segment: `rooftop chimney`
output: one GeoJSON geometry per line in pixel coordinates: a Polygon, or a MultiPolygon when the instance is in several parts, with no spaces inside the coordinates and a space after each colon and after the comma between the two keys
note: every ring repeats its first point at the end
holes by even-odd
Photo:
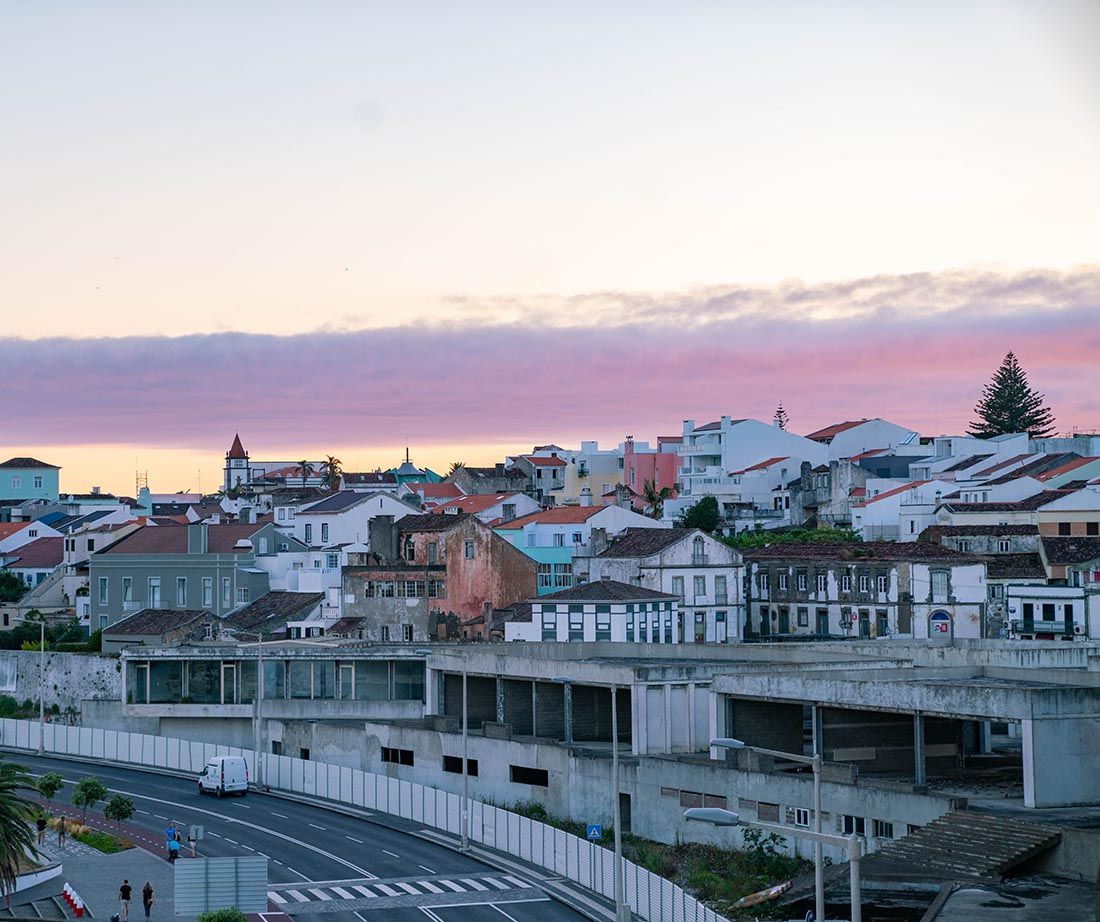
{"type": "Polygon", "coordinates": [[[206,522],[195,522],[187,525],[188,554],[204,554],[208,553],[208,528],[206,522]]]}
{"type": "Polygon", "coordinates": [[[591,507],[593,504],[593,496],[591,488],[589,486],[585,486],[580,490],[579,505],[583,507],[591,507]]]}
{"type": "Polygon", "coordinates": [[[377,515],[369,520],[368,541],[370,552],[386,560],[398,560],[398,530],[393,515],[377,515]]]}

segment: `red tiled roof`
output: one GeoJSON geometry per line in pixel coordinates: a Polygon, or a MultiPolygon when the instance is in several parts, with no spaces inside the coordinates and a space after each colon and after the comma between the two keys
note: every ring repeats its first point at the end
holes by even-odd
{"type": "Polygon", "coordinates": [[[789,456],[779,456],[766,459],[766,460],[737,471],[730,472],[731,476],[742,474],[752,471],[765,469],[775,464],[789,459],[789,456]]]}
{"type": "Polygon", "coordinates": [[[526,455],[523,458],[535,466],[566,466],[566,462],[562,458],[556,457],[546,457],[526,455]]]}
{"type": "MultiPolygon", "coordinates": [[[[105,554],[141,555],[146,554],[187,554],[189,527],[147,527],[137,529],[101,552],[105,554]]],[[[242,552],[246,549],[236,547],[238,541],[250,539],[258,531],[263,528],[263,524],[221,524],[206,526],[208,553],[229,553],[242,552]]]]}
{"type": "Polygon", "coordinates": [[[956,512],[997,513],[1034,511],[1066,495],[1070,495],[1076,491],[1068,490],[1046,490],[1019,501],[969,502],[952,502],[947,505],[950,510],[956,512]]]}
{"type": "Polygon", "coordinates": [[[440,504],[433,508],[432,513],[443,514],[451,509],[459,509],[463,512],[474,514],[478,513],[504,502],[519,494],[513,493],[499,493],[495,494],[482,494],[466,495],[440,504]]]}
{"type": "Polygon", "coordinates": [[[227,457],[233,459],[242,459],[247,457],[247,454],[244,449],[238,434],[235,434],[234,440],[228,453],[227,452],[227,457]]]}
{"type": "Polygon", "coordinates": [[[59,467],[30,457],[14,457],[0,464],[0,468],[33,469],[41,468],[50,469],[60,469],[59,467]]]}
{"type": "Polygon", "coordinates": [[[818,430],[805,436],[808,439],[821,442],[830,440],[840,433],[869,421],[866,419],[852,420],[834,424],[818,430]]]}
{"type": "Polygon", "coordinates": [[[864,502],[853,504],[858,507],[864,507],[878,501],[921,486],[931,482],[928,480],[921,480],[911,482],[876,495],[867,499],[864,502]]]}
{"type": "Polygon", "coordinates": [[[21,569],[51,569],[59,565],[63,558],[63,537],[43,537],[30,542],[12,552],[13,556],[17,555],[18,559],[8,564],[8,568],[21,569]]]}
{"type": "Polygon", "coordinates": [[[854,462],[880,454],[888,450],[885,448],[876,448],[874,449],[866,450],[850,457],[850,461],[854,462]]]}
{"type": "Polygon", "coordinates": [[[859,486],[861,487],[851,487],[849,495],[850,497],[863,496],[867,496],[867,491],[866,487],[859,486]]]}
{"type": "Polygon", "coordinates": [[[1066,463],[1036,475],[1036,479],[1042,481],[1046,481],[1070,472],[1088,464],[1098,461],[1100,458],[1092,457],[1081,457],[1072,460],[1066,463]]]}
{"type": "Polygon", "coordinates": [[[986,477],[1009,466],[1022,462],[1031,456],[1026,453],[1016,455],[974,473],[973,477],[986,477]]]}
{"type": "Polygon", "coordinates": [[[580,524],[585,522],[594,515],[608,507],[594,506],[589,507],[573,506],[558,506],[515,519],[507,523],[505,527],[509,529],[521,528],[530,523],[545,524],[580,524]]]}
{"type": "Polygon", "coordinates": [[[426,499],[442,499],[447,500],[462,497],[463,493],[455,484],[447,482],[434,483],[420,482],[411,482],[406,485],[412,490],[419,493],[426,499]]]}
{"type": "Polygon", "coordinates": [[[6,538],[16,533],[31,523],[23,522],[11,522],[9,523],[0,523],[0,539],[6,538]]]}

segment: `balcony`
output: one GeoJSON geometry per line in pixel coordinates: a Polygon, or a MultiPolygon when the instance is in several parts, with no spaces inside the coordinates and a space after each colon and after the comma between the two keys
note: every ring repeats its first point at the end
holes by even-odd
{"type": "Polygon", "coordinates": [[[135,612],[141,610],[143,607],[142,602],[131,600],[122,602],[122,608],[124,612],[135,612]]]}
{"type": "Polygon", "coordinates": [[[1078,631],[1084,631],[1084,624],[1079,625],[1072,621],[1068,622],[1062,621],[1047,620],[1013,619],[1010,623],[1010,628],[1013,634],[1022,634],[1051,635],[1071,637],[1078,631]]]}
{"type": "Polygon", "coordinates": [[[692,565],[697,566],[706,566],[709,562],[709,555],[705,553],[692,554],[692,565]]]}

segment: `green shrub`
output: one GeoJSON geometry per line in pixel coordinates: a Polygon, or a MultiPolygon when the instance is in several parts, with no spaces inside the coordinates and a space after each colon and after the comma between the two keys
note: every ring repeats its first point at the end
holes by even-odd
{"type": "Polygon", "coordinates": [[[112,854],[124,850],[122,845],[113,835],[94,830],[74,834],[73,838],[106,854],[112,854]]]}
{"type": "Polygon", "coordinates": [[[197,922],[247,922],[247,917],[235,907],[224,908],[226,909],[212,910],[201,913],[197,916],[197,922]]]}

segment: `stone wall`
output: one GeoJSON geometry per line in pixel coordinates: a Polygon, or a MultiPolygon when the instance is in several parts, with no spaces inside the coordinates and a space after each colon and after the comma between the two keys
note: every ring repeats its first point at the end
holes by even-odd
{"type": "MultiPolygon", "coordinates": [[[[47,708],[55,704],[63,711],[71,707],[80,711],[85,700],[119,701],[121,697],[122,681],[120,662],[117,658],[104,655],[48,652],[44,654],[44,697],[47,708]]],[[[40,687],[39,653],[31,651],[0,651],[0,693],[13,697],[21,702],[27,699],[38,700],[40,687]]]]}

